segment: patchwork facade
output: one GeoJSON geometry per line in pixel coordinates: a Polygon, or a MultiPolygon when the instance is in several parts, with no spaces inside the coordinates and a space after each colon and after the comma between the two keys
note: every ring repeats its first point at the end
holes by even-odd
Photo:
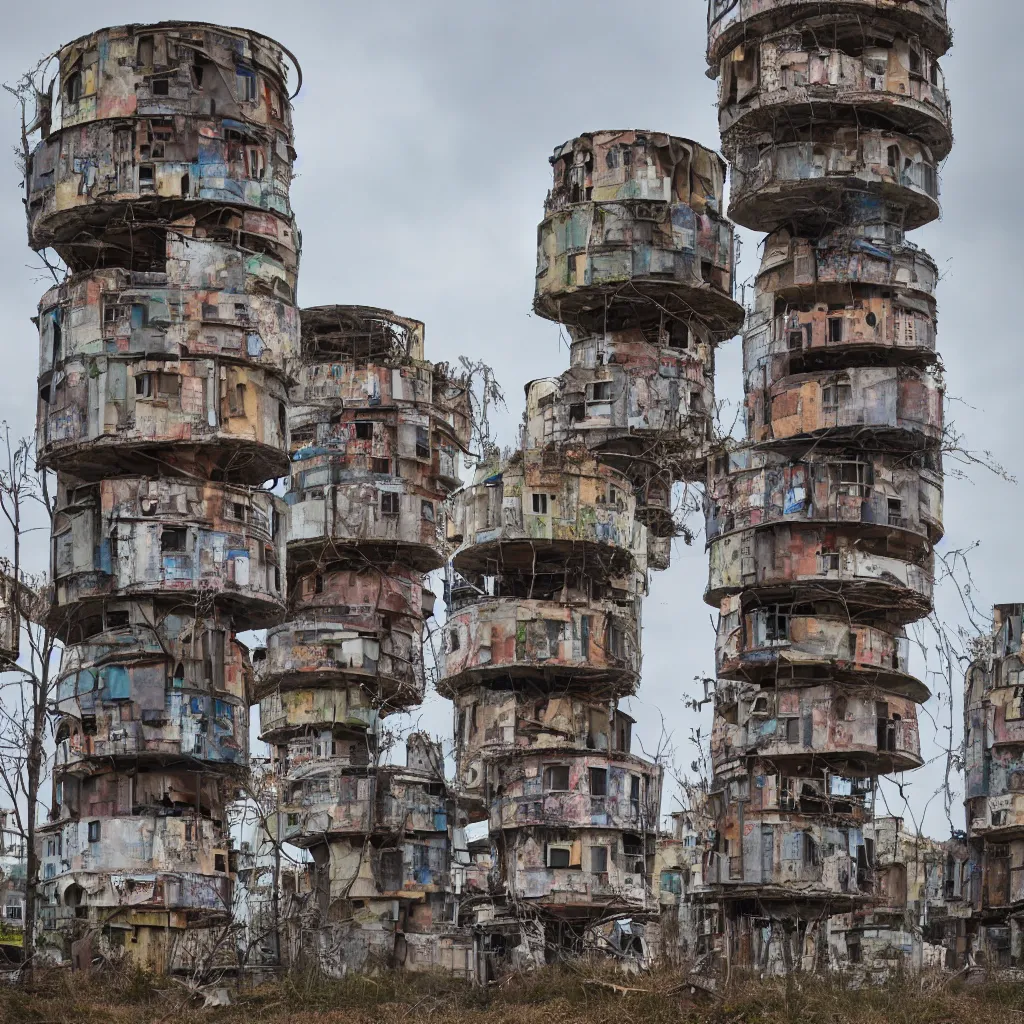
{"type": "Polygon", "coordinates": [[[57,472],[57,509],[53,523],[51,624],[65,644],[58,685],[59,723],[52,814],[39,831],[42,861],[42,944],[53,956],[87,965],[95,955],[124,953],[146,968],[164,972],[236,957],[231,924],[235,864],[225,815],[247,768],[252,669],[236,632],[273,624],[285,614],[285,504],[260,485],[288,472],[287,402],[298,346],[298,313],[294,306],[298,237],[287,199],[293,158],[287,51],[261,34],[199,23],[170,22],[108,28],[66,44],[57,54],[58,73],[35,121],[40,134],[25,171],[30,246],[57,252],[69,273],[39,304],[40,353],[37,452],[41,464],[57,472]]]}
{"type": "Polygon", "coordinates": [[[587,134],[558,147],[551,160],[554,178],[539,231],[535,312],[562,324],[571,336],[571,368],[559,378],[529,384],[523,448],[507,458],[482,461],[472,482],[455,496],[442,691],[455,702],[457,775],[464,809],[487,820],[493,853],[488,891],[478,882],[463,900],[464,913],[475,917],[481,978],[490,977],[500,960],[534,963],[590,947],[640,957],[654,951],[644,933],[660,909],[654,880],[663,768],[631,753],[632,719],[617,706],[639,683],[641,604],[650,568],[665,568],[677,526],[672,505],[672,484],[695,478],[708,450],[714,404],[714,346],[739,328],[743,310],[732,300],[733,230],[721,213],[725,167],[717,155],[690,141],[658,133],[624,131],[587,134]]]}
{"type": "Polygon", "coordinates": [[[1024,864],[1024,716],[1021,711],[1023,666],[1021,636],[1023,605],[1011,604],[995,606],[991,636],[983,638],[965,679],[965,752],[966,784],[965,799],[970,859],[969,901],[972,913],[966,950],[973,961],[991,967],[1020,967],[1024,962],[1024,940],[1018,912],[1024,903],[1020,866],[1024,864]]]}
{"type": "Polygon", "coordinates": [[[288,515],[287,558],[290,597],[288,621],[271,628],[257,664],[256,695],[259,701],[262,738],[271,746],[280,802],[270,821],[273,838],[307,850],[311,861],[286,914],[283,952],[288,962],[311,961],[334,973],[380,963],[420,968],[439,964],[441,936],[453,970],[466,951],[457,939],[450,894],[451,830],[456,824],[440,748],[418,734],[409,737],[406,769],[383,765],[382,719],[419,704],[424,690],[423,631],[435,603],[424,574],[445,562],[440,506],[458,482],[457,462],[470,440],[468,384],[424,359],[424,324],[369,307],[331,306],[302,311],[301,363],[290,420],[292,472],[286,500],[288,515]]]}
{"type": "Polygon", "coordinates": [[[942,378],[935,351],[935,263],[903,234],[938,217],[937,165],[952,147],[949,106],[938,61],[951,44],[943,3],[896,3],[710,0],[708,59],[718,79],[723,148],[733,170],[730,216],[744,226],[768,233],[743,338],[747,441],[709,462],[706,508],[710,572],[706,600],[720,610],[710,809],[717,825],[705,877],[721,914],[721,952],[730,962],[777,972],[825,965],[831,957],[829,915],[844,915],[861,926],[880,885],[872,826],[876,776],[921,766],[916,710],[929,691],[909,673],[906,627],[932,610],[932,546],[942,537],[942,378]]]}

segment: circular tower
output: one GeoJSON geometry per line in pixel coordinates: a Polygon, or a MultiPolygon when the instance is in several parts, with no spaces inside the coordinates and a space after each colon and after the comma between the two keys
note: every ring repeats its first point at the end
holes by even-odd
{"type": "Polygon", "coordinates": [[[874,852],[863,830],[871,820],[877,776],[921,766],[916,707],[929,697],[925,685],[909,674],[906,627],[932,610],[932,546],[942,537],[942,380],[935,349],[935,265],[904,233],[938,217],[938,165],[952,147],[949,105],[938,60],[951,44],[943,2],[872,0],[710,0],[708,62],[718,79],[723,149],[733,170],[730,217],[745,227],[768,233],[743,336],[747,441],[709,461],[706,513],[711,572],[705,600],[720,609],[711,806],[717,821],[709,880],[721,905],[719,949],[732,962],[779,972],[827,962],[829,914],[851,914],[842,924],[848,938],[874,894],[874,852]]]}
{"type": "Polygon", "coordinates": [[[458,482],[458,458],[470,441],[469,399],[466,383],[424,358],[424,324],[381,309],[356,306],[328,306],[302,310],[302,357],[290,415],[291,473],[288,495],[289,620],[271,629],[256,672],[262,737],[271,747],[281,801],[270,827],[275,837],[311,851],[311,887],[289,914],[288,958],[309,955],[359,968],[371,954],[399,963],[430,964],[448,890],[449,808],[441,750],[421,736],[408,737],[406,768],[382,765],[382,718],[418,706],[424,691],[423,631],[435,601],[424,574],[445,564],[441,505],[458,482]]]}
{"type": "Polygon", "coordinates": [[[485,951],[495,955],[519,941],[542,959],[545,948],[571,952],[596,934],[624,954],[643,948],[643,920],[659,910],[652,888],[663,767],[631,752],[631,719],[617,704],[636,690],[640,676],[640,612],[649,568],[666,568],[675,525],[670,501],[673,483],[696,479],[706,457],[713,411],[713,347],[739,329],[743,309],[732,300],[733,230],[721,214],[725,167],[718,156],[693,142],[656,132],[596,131],[565,143],[551,157],[554,179],[539,227],[535,312],[564,326],[571,337],[571,368],[559,378],[528,384],[523,448],[507,459],[480,464],[471,484],[455,496],[454,543],[442,690],[456,704],[456,760],[462,798],[470,809],[487,816],[495,864],[484,917],[499,894],[505,907],[495,924],[485,926],[485,951]],[[613,922],[622,917],[635,922],[625,931],[613,922]]]}
{"type": "Polygon", "coordinates": [[[294,306],[299,241],[288,200],[293,158],[287,52],[270,38],[242,29],[178,22],[105,28],[65,45],[56,54],[57,73],[39,120],[41,136],[25,168],[29,245],[57,253],[68,273],[39,303],[38,461],[58,475],[52,542],[53,601],[48,620],[65,644],[58,686],[59,723],[52,818],[40,829],[43,879],[42,942],[57,954],[84,960],[120,949],[154,971],[189,968],[202,956],[235,960],[233,940],[224,941],[235,871],[224,814],[247,765],[251,667],[236,632],[270,625],[284,615],[285,504],[259,485],[288,473],[287,392],[298,347],[298,314],[294,306]]]}

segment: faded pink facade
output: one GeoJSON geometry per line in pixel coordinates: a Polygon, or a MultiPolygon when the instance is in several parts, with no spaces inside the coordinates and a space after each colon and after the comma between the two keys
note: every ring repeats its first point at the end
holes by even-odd
{"type": "Polygon", "coordinates": [[[930,694],[911,673],[906,628],[932,611],[934,546],[942,537],[943,382],[935,350],[935,263],[905,239],[905,232],[938,218],[938,166],[952,147],[949,104],[939,60],[951,44],[944,3],[783,0],[709,0],[709,62],[718,81],[723,149],[732,169],[731,218],[767,235],[743,336],[746,441],[720,452],[709,463],[705,506],[710,569],[706,600],[719,610],[712,787],[707,806],[716,823],[702,870],[717,952],[731,963],[779,973],[829,963],[829,915],[860,922],[876,887],[874,838],[869,832],[877,776],[921,766],[917,708],[930,694]]]}

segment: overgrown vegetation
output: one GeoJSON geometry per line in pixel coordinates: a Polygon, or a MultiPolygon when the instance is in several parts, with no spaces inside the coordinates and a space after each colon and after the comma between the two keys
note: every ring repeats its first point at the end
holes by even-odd
{"type": "Polygon", "coordinates": [[[13,988],[0,992],[1,1024],[244,1024],[311,1024],[315,1022],[481,1024],[759,1024],[1018,1024],[1024,1013],[1024,983],[932,975],[895,977],[886,983],[863,988],[848,978],[737,979],[718,997],[690,990],[680,972],[664,971],[630,977],[585,964],[514,975],[485,992],[445,975],[390,972],[333,980],[317,975],[291,974],[276,982],[254,986],[223,979],[233,1005],[204,1009],[202,997],[180,984],[132,970],[101,970],[89,976],[63,971],[39,971],[31,992],[13,988]]]}

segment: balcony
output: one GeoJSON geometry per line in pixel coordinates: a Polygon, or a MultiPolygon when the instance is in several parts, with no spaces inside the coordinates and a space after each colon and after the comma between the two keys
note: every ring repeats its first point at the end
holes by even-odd
{"type": "Polygon", "coordinates": [[[706,537],[710,543],[724,533],[775,523],[860,523],[865,534],[884,535],[893,531],[907,532],[934,544],[942,537],[942,473],[935,466],[937,457],[901,456],[847,452],[832,454],[820,450],[806,454],[798,461],[774,452],[739,447],[714,461],[709,476],[705,506],[706,537]]]}
{"type": "Polygon", "coordinates": [[[229,914],[231,906],[232,877],[228,854],[229,838],[217,824],[200,816],[165,817],[149,816],[100,816],[48,826],[39,831],[43,846],[41,873],[43,884],[53,882],[64,906],[115,908],[128,906],[143,910],[182,910],[229,914]],[[55,840],[52,854],[48,854],[50,837],[55,840]]]}
{"type": "Polygon", "coordinates": [[[455,495],[455,514],[449,537],[458,547],[453,560],[458,571],[495,574],[499,571],[559,572],[585,565],[589,572],[601,577],[641,572],[646,568],[647,531],[636,519],[636,503],[630,478],[593,458],[582,446],[551,447],[517,453],[507,464],[479,466],[474,481],[455,495]]]}
{"type": "MultiPolygon", "coordinates": [[[[783,786],[758,791],[765,794],[765,806],[747,803],[741,819],[734,804],[721,819],[718,853],[711,858],[706,883],[725,886],[732,892],[745,891],[760,898],[813,900],[826,898],[835,912],[872,900],[872,880],[870,858],[862,832],[862,819],[845,823],[819,813],[800,813],[783,786]]],[[[777,782],[777,776],[768,777],[777,782]]]]}
{"type": "Polygon", "coordinates": [[[573,366],[557,380],[536,380],[527,387],[526,446],[538,449],[549,443],[564,444],[582,436],[591,450],[653,461],[676,478],[691,477],[703,462],[714,404],[712,373],[712,346],[697,339],[683,322],[672,338],[664,331],[664,347],[649,344],[642,329],[624,330],[573,342],[573,366]],[[673,339],[680,347],[669,346],[673,339]]]}
{"type": "Polygon", "coordinates": [[[86,615],[88,603],[106,599],[199,594],[243,615],[249,628],[259,628],[279,620],[284,612],[284,503],[269,492],[211,483],[197,484],[168,478],[122,477],[85,485],[66,476],[61,481],[53,532],[54,615],[65,631],[71,618],[86,615]]]}
{"type": "Polygon", "coordinates": [[[144,226],[147,214],[137,207],[134,216],[124,216],[129,203],[160,210],[164,223],[186,216],[204,204],[233,205],[289,217],[288,194],[294,156],[283,50],[270,39],[248,32],[243,44],[207,25],[155,31],[138,25],[105,29],[66,45],[60,53],[59,98],[42,127],[44,138],[33,151],[29,168],[29,215],[33,246],[42,247],[73,238],[75,217],[61,215],[87,210],[144,226]]]}
{"type": "Polygon", "coordinates": [[[262,673],[258,663],[255,674],[260,716],[260,734],[266,743],[285,744],[288,765],[297,765],[319,757],[345,759],[356,766],[369,763],[370,752],[375,749],[377,724],[381,716],[373,694],[356,682],[348,685],[317,681],[317,685],[286,690],[272,687],[262,673]],[[343,732],[350,732],[355,738],[348,745],[337,737],[343,732]],[[328,742],[318,738],[324,730],[332,730],[332,739],[328,742]]]}
{"type": "MultiPolygon", "coordinates": [[[[197,357],[223,358],[286,376],[298,354],[298,312],[292,305],[266,290],[245,291],[246,257],[241,250],[214,240],[172,236],[166,243],[172,274],[132,272],[114,267],[75,275],[45,293],[39,304],[39,376],[46,377],[68,360],[82,360],[101,355],[139,359],[160,354],[175,363],[185,352],[197,357]],[[214,290],[208,285],[211,276],[221,284],[214,290]]],[[[294,289],[295,275],[281,268],[281,279],[289,291],[294,289]]]]}
{"type": "MultiPolygon", "coordinates": [[[[399,476],[395,454],[375,456],[367,441],[367,450],[331,452],[323,445],[304,448],[296,453],[289,492],[284,496],[289,508],[288,546],[290,559],[297,569],[320,562],[324,550],[330,550],[334,558],[343,558],[346,550],[379,549],[381,558],[387,558],[422,573],[441,567],[444,561],[443,541],[438,528],[439,507],[447,492],[436,489],[429,475],[432,456],[428,445],[424,450],[423,463],[414,470],[406,461],[399,476]]],[[[359,427],[357,422],[344,425],[353,432],[359,427]]]]}
{"type": "Polygon", "coordinates": [[[729,593],[758,592],[765,603],[791,603],[796,599],[823,601],[840,594],[851,615],[885,609],[892,624],[904,624],[922,618],[931,611],[933,586],[932,556],[927,546],[903,546],[894,542],[862,537],[855,526],[833,527],[799,526],[793,522],[723,534],[709,544],[710,574],[705,600],[716,607],[729,593]]]}
{"type": "Polygon", "coordinates": [[[327,612],[321,616],[293,619],[268,631],[266,665],[261,671],[260,694],[279,687],[315,690],[343,682],[367,690],[390,711],[413,706],[422,700],[424,689],[422,653],[422,620],[393,620],[382,615],[376,628],[354,616],[350,620],[340,615],[335,622],[327,612]]]}
{"type": "MultiPolygon", "coordinates": [[[[851,299],[885,297],[878,292],[860,286],[874,286],[894,293],[891,298],[912,310],[923,310],[930,317],[934,310],[934,294],[938,278],[937,266],[927,253],[902,241],[902,230],[895,239],[884,240],[871,237],[843,237],[828,235],[816,240],[793,235],[781,228],[764,240],[764,252],[756,283],[756,309],[747,326],[748,335],[760,323],[766,322],[774,316],[775,303],[782,298],[798,304],[808,303],[808,289],[815,289],[810,303],[841,301],[844,311],[851,299]]],[[[878,204],[870,204],[862,216],[868,218],[866,230],[876,232],[871,219],[880,215],[871,212],[878,204]]]]}
{"type": "Polygon", "coordinates": [[[763,379],[771,386],[790,376],[819,368],[883,362],[895,365],[924,367],[934,362],[936,341],[934,305],[931,300],[904,298],[893,300],[871,295],[859,295],[853,302],[838,310],[830,303],[817,303],[808,310],[794,306],[787,312],[771,319],[753,316],[743,339],[744,369],[750,387],[756,387],[763,379]]]}
{"type": "Polygon", "coordinates": [[[746,399],[748,434],[754,442],[807,440],[823,437],[833,444],[856,437],[862,444],[868,432],[876,438],[883,437],[893,446],[915,450],[936,445],[943,437],[943,404],[944,388],[939,377],[929,371],[892,367],[874,367],[800,374],[786,378],[768,389],[748,392],[746,399]]]}
{"type": "Polygon", "coordinates": [[[816,141],[777,141],[769,135],[762,143],[745,143],[738,148],[733,161],[733,179],[729,215],[737,223],[754,230],[771,231],[785,223],[827,224],[827,211],[840,205],[845,192],[866,193],[903,208],[903,229],[911,230],[939,218],[939,162],[927,146],[913,138],[891,132],[838,127],[831,132],[831,139],[816,141]]]}
{"type": "Polygon", "coordinates": [[[201,456],[206,467],[225,473],[233,483],[258,485],[274,477],[288,475],[287,394],[283,381],[267,371],[210,358],[182,358],[178,361],[101,354],[64,360],[55,372],[40,378],[36,442],[41,464],[48,468],[100,477],[116,471],[154,472],[165,463],[156,454],[174,446],[183,461],[201,456]]]}
{"type": "MultiPolygon", "coordinates": [[[[840,686],[831,684],[779,687],[770,682],[767,689],[744,683],[731,692],[727,686],[717,704],[711,747],[716,772],[738,759],[763,758],[785,774],[804,775],[810,765],[821,765],[842,773],[873,775],[912,770],[922,765],[916,703],[910,699],[870,687],[840,686]]],[[[827,790],[825,794],[842,804],[848,794],[827,790]]]]}
{"type": "Polygon", "coordinates": [[[950,107],[937,57],[922,49],[918,41],[896,37],[889,46],[865,47],[860,27],[844,46],[825,48],[810,47],[798,34],[788,31],[774,37],[747,42],[723,57],[720,66],[720,128],[726,140],[735,132],[775,131],[777,123],[800,124],[812,119],[840,123],[871,116],[927,144],[938,162],[946,158],[952,146],[950,107]]]}
{"type": "Polygon", "coordinates": [[[678,300],[717,332],[734,331],[742,321],[742,310],[732,299],[733,226],[720,214],[726,168],[718,155],[688,141],[659,133],[600,132],[571,141],[558,149],[552,161],[555,178],[538,235],[538,265],[534,310],[543,317],[606,328],[603,300],[627,284],[675,305],[678,300]]]}
{"type": "Polygon", "coordinates": [[[786,679],[795,683],[828,677],[844,683],[873,685],[921,703],[929,698],[927,686],[908,673],[910,650],[909,639],[898,633],[875,627],[850,623],[849,619],[835,614],[795,615],[788,605],[751,608],[743,613],[738,595],[724,600],[720,617],[716,645],[716,665],[718,677],[760,683],[786,679]]]}
{"type": "Polygon", "coordinates": [[[657,831],[662,781],[662,767],[625,753],[572,752],[564,750],[550,753],[520,753],[516,758],[516,778],[507,778],[499,795],[492,799],[489,814],[491,831],[502,829],[514,830],[542,826],[557,828],[611,828],[642,832],[657,831]]]}
{"type": "Polygon", "coordinates": [[[919,36],[923,46],[940,57],[950,47],[951,35],[946,16],[946,0],[828,0],[824,6],[818,6],[809,11],[805,0],[708,0],[708,60],[715,70],[726,55],[744,41],[800,24],[812,14],[832,17],[838,24],[859,23],[864,20],[884,22],[919,36]]]}
{"type": "Polygon", "coordinates": [[[538,679],[550,682],[560,678],[586,687],[588,692],[619,696],[633,691],[638,679],[640,666],[639,625],[635,604],[604,601],[568,604],[555,601],[506,597],[487,599],[453,609],[445,625],[444,664],[438,688],[444,695],[452,695],[469,686],[493,685],[499,681],[538,679]]]}

